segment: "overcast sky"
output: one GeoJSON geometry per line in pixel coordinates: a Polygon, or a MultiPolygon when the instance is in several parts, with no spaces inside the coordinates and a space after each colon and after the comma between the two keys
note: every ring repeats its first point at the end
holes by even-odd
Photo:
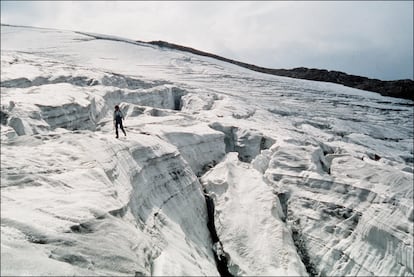
{"type": "Polygon", "coordinates": [[[413,1],[323,1],[319,2],[303,1],[265,1],[261,2],[235,1],[186,1],[180,2],[168,1],[164,2],[158,1],[93,1],[89,2],[83,1],[1,1],[1,23],[8,24],[23,25],[110,34],[143,41],[162,40],[191,47],[233,59],[265,67],[278,68],[308,67],[342,71],[347,73],[386,80],[413,78],[413,1]]]}

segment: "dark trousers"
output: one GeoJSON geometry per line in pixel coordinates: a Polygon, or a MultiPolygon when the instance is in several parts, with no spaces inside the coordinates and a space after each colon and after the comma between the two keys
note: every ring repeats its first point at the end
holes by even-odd
{"type": "Polygon", "coordinates": [[[120,128],[126,137],[126,133],[123,127],[122,120],[123,119],[119,119],[118,121],[118,118],[115,122],[115,126],[116,136],[117,139],[119,137],[118,130],[118,124],[120,128]]]}

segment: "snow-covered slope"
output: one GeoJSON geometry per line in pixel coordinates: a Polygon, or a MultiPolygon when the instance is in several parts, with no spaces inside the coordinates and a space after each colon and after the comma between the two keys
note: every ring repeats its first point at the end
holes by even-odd
{"type": "Polygon", "coordinates": [[[413,102],[332,84],[265,75],[212,59],[114,37],[65,31],[1,25],[1,275],[119,275],[217,276],[228,272],[233,275],[265,276],[334,276],[413,276],[413,266],[413,102]],[[126,137],[115,138],[112,122],[112,110],[117,103],[125,114],[126,137]]]}

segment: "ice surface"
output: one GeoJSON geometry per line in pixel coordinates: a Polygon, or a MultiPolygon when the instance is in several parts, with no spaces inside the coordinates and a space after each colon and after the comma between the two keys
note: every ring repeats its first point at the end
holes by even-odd
{"type": "Polygon", "coordinates": [[[259,276],[345,276],[413,276],[413,222],[413,102],[332,84],[265,75],[212,59],[105,35],[1,25],[1,275],[90,275],[219,276],[214,250],[221,243],[229,272],[234,275],[259,276]],[[112,109],[118,103],[125,114],[126,137],[114,138],[112,109]],[[220,243],[216,242],[209,232],[205,193],[215,202],[214,223],[220,243]]]}
{"type": "Polygon", "coordinates": [[[282,208],[275,192],[263,181],[262,174],[246,163],[240,162],[235,152],[230,152],[225,160],[202,177],[202,183],[211,194],[216,206],[218,235],[224,246],[224,250],[231,256],[230,272],[236,276],[244,275],[251,276],[301,276],[306,275],[306,270],[296,250],[291,236],[287,227],[283,222],[282,208]]]}

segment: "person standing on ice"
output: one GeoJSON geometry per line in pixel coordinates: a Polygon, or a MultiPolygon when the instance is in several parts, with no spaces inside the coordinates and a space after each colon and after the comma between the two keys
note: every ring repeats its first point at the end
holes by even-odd
{"type": "Polygon", "coordinates": [[[126,137],[126,133],[123,127],[122,121],[124,118],[123,114],[119,108],[118,104],[117,106],[116,104],[113,116],[114,123],[115,127],[116,137],[117,139],[119,137],[118,132],[118,125],[123,132],[126,137]]]}

